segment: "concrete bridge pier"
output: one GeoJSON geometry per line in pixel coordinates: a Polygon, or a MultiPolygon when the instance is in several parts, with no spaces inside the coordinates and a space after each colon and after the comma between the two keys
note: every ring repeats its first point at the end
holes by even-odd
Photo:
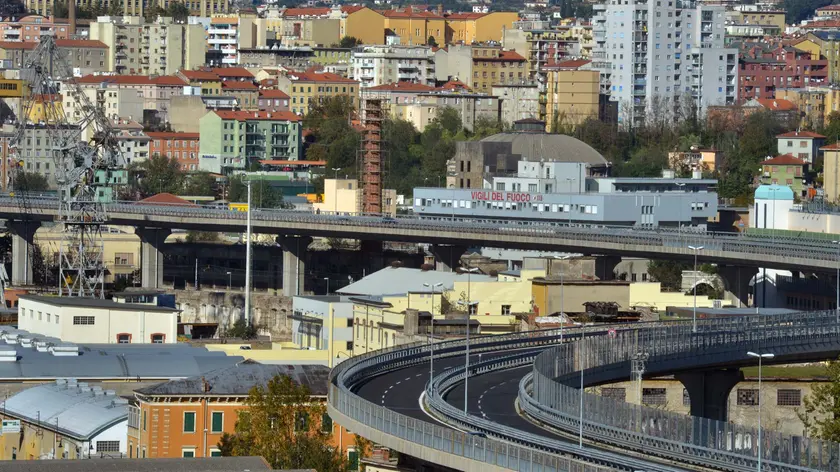
{"type": "Polygon", "coordinates": [[[141,276],[141,284],[143,288],[158,289],[163,287],[163,264],[164,260],[163,249],[163,245],[166,239],[171,233],[171,229],[161,228],[136,227],[134,232],[139,236],[141,244],[140,256],[141,276]]]}
{"type": "Polygon", "coordinates": [[[724,287],[727,293],[727,297],[736,301],[739,308],[750,306],[750,292],[751,294],[750,282],[757,272],[756,268],[743,267],[727,265],[718,265],[718,274],[724,283],[724,287]]]}
{"type": "Polygon", "coordinates": [[[722,369],[706,371],[690,372],[675,375],[676,379],[682,383],[688,392],[690,401],[690,414],[694,416],[723,421],[727,420],[729,394],[736,384],[744,379],[743,373],[738,369],[722,369]]]}
{"type": "Polygon", "coordinates": [[[304,294],[306,254],[308,247],[312,242],[312,238],[307,236],[277,236],[277,243],[283,248],[283,273],[282,280],[284,296],[290,297],[304,294]]]}
{"type": "Polygon", "coordinates": [[[14,286],[27,285],[33,285],[33,260],[34,236],[41,223],[36,221],[25,221],[8,220],[5,224],[12,236],[12,266],[11,283],[14,286]]]}
{"type": "Polygon", "coordinates": [[[467,250],[467,246],[445,245],[430,245],[430,251],[435,258],[436,271],[446,271],[451,272],[459,266],[460,258],[467,250]]]}

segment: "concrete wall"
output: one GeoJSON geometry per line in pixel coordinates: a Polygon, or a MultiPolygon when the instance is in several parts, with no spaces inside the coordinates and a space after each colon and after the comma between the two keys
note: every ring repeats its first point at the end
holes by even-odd
{"type": "MultiPolygon", "coordinates": [[[[181,322],[200,322],[219,323],[220,328],[230,327],[241,315],[244,304],[244,295],[240,292],[174,290],[177,306],[181,311],[181,322]]],[[[292,299],[285,297],[263,292],[252,292],[251,300],[253,323],[265,327],[265,334],[270,334],[273,339],[291,339],[291,319],[292,299]]]]}
{"type": "MultiPolygon", "coordinates": [[[[667,306],[686,307],[694,306],[694,299],[693,295],[687,295],[683,292],[663,292],[661,288],[661,284],[657,282],[630,283],[630,306],[637,307],[650,307],[662,313],[664,313],[667,306]]],[[[696,302],[698,307],[713,307],[714,301],[707,296],[703,296],[697,295],[696,302]]]]}

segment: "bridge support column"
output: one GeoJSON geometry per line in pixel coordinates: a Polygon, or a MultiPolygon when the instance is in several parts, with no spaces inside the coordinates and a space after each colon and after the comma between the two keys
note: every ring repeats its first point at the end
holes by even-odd
{"type": "Polygon", "coordinates": [[[12,286],[32,285],[34,281],[33,278],[33,259],[34,239],[35,233],[42,223],[35,221],[14,221],[10,220],[5,223],[12,236],[12,267],[11,282],[12,286]]]}
{"type": "Polygon", "coordinates": [[[452,272],[454,268],[458,267],[461,256],[465,253],[467,249],[465,246],[445,245],[431,245],[430,250],[435,259],[436,270],[452,272]]]}
{"type": "Polygon", "coordinates": [[[307,236],[278,236],[277,241],[283,250],[283,274],[282,278],[283,290],[283,295],[289,297],[304,294],[306,253],[308,247],[312,241],[312,238],[307,236]]]}
{"type": "Polygon", "coordinates": [[[158,289],[163,287],[163,266],[164,258],[162,249],[166,239],[171,233],[171,229],[137,227],[134,232],[140,237],[141,245],[140,255],[141,277],[141,284],[143,288],[158,289]]]}
{"type": "MultiPolygon", "coordinates": [[[[724,282],[727,298],[737,302],[738,308],[750,306],[750,281],[757,274],[757,269],[753,268],[734,266],[719,266],[718,270],[718,274],[724,282]]],[[[756,298],[753,298],[754,303],[756,298]]]]}
{"type": "Polygon", "coordinates": [[[728,403],[729,393],[736,384],[744,379],[743,373],[738,369],[723,369],[719,370],[681,373],[674,377],[684,385],[689,395],[690,401],[690,415],[723,421],[727,421],[728,403]]]}

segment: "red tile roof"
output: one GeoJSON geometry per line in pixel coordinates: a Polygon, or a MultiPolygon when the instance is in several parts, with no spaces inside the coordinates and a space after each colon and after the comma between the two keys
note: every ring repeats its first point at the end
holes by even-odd
{"type": "Polygon", "coordinates": [[[574,59],[572,60],[567,60],[552,64],[546,67],[551,67],[563,69],[577,69],[581,67],[591,63],[593,61],[586,59],[574,59]]]}
{"type": "Polygon", "coordinates": [[[380,12],[383,16],[391,18],[416,18],[439,19],[443,19],[445,18],[435,13],[427,11],[416,11],[412,9],[410,10],[404,10],[400,11],[396,10],[387,10],[380,12]]]}
{"type": "Polygon", "coordinates": [[[761,162],[760,164],[765,165],[796,165],[800,166],[809,164],[807,162],[801,159],[797,158],[790,154],[785,154],[774,157],[761,162]]]}
{"type": "Polygon", "coordinates": [[[172,194],[168,193],[160,193],[134,203],[136,204],[151,204],[173,206],[197,206],[197,205],[172,194]]]}
{"type": "Polygon", "coordinates": [[[287,74],[290,79],[305,82],[336,82],[358,84],[358,82],[354,80],[346,78],[336,74],[327,72],[320,72],[308,71],[306,72],[290,72],[287,74]]]}
{"type": "Polygon", "coordinates": [[[820,150],[840,150],[840,143],[834,143],[832,144],[820,147],[820,150]]]}
{"type": "Polygon", "coordinates": [[[269,79],[264,79],[259,82],[261,87],[266,88],[272,88],[277,87],[278,83],[277,79],[271,78],[267,78],[269,79]]]}
{"type": "Polygon", "coordinates": [[[499,51],[499,57],[473,57],[473,61],[526,61],[526,58],[514,51],[499,51]]]}
{"type": "Polygon", "coordinates": [[[192,140],[196,140],[200,138],[200,133],[178,132],[145,132],[150,137],[156,139],[175,139],[192,140]]]}
{"type": "Polygon", "coordinates": [[[316,8],[288,8],[282,12],[282,17],[316,16],[327,16],[330,12],[330,8],[326,7],[320,7],[316,8]]]}
{"type": "Polygon", "coordinates": [[[160,76],[152,78],[145,75],[88,75],[75,80],[81,84],[96,84],[105,83],[121,85],[142,85],[177,86],[184,86],[188,84],[181,78],[174,76],[160,76]]]}
{"type": "Polygon", "coordinates": [[[340,10],[344,13],[349,14],[347,15],[354,13],[363,9],[367,8],[367,7],[359,5],[342,5],[340,10]]]}
{"type": "Polygon", "coordinates": [[[254,75],[249,71],[245,68],[241,67],[226,67],[222,68],[212,68],[212,72],[223,78],[232,77],[253,79],[254,75]]]}
{"type": "Polygon", "coordinates": [[[458,13],[453,13],[445,15],[446,19],[453,20],[468,20],[477,19],[483,17],[487,15],[486,13],[462,12],[456,12],[458,13]]]}
{"type": "Polygon", "coordinates": [[[775,136],[778,138],[810,138],[823,139],[826,137],[815,132],[806,131],[794,131],[785,133],[775,136]]]}
{"type": "Polygon", "coordinates": [[[432,87],[421,83],[407,82],[397,82],[395,83],[384,84],[377,86],[371,87],[365,90],[372,91],[391,91],[414,92],[427,92],[435,89],[432,87]]]}
{"type": "Polygon", "coordinates": [[[822,7],[816,9],[817,12],[824,11],[835,11],[840,10],[840,5],[834,4],[835,5],[830,5],[822,7]]]}
{"type": "Polygon", "coordinates": [[[450,91],[455,90],[470,90],[469,86],[462,82],[457,80],[450,80],[437,89],[440,90],[446,90],[450,91]]]}
{"type": "Polygon", "coordinates": [[[181,75],[189,80],[219,81],[220,79],[219,75],[211,71],[201,70],[182,70],[178,71],[181,75]]]}
{"type": "Polygon", "coordinates": [[[273,112],[259,111],[234,111],[224,110],[214,112],[221,118],[225,120],[235,120],[239,121],[260,120],[285,121],[291,121],[296,122],[301,120],[301,117],[294,113],[287,111],[277,111],[273,112]]]}
{"type": "MultiPolygon", "coordinates": [[[[60,39],[56,39],[56,46],[63,48],[85,48],[108,49],[108,46],[102,42],[97,40],[82,40],[60,39]]],[[[31,50],[35,48],[38,43],[36,42],[0,42],[0,48],[5,49],[10,49],[31,50]]]]}
{"type": "Polygon", "coordinates": [[[788,111],[797,109],[796,105],[792,102],[788,100],[780,99],[756,99],[757,102],[762,106],[772,111],[788,111]]]}
{"type": "Polygon", "coordinates": [[[251,82],[243,81],[222,81],[222,89],[233,90],[256,90],[259,88],[251,82]]]}
{"type": "Polygon", "coordinates": [[[259,91],[259,97],[263,98],[274,99],[286,99],[290,98],[288,94],[280,90],[268,89],[264,89],[259,91]]]}

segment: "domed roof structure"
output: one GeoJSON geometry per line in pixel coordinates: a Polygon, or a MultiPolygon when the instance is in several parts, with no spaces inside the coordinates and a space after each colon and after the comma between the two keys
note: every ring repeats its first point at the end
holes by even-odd
{"type": "Polygon", "coordinates": [[[560,134],[537,133],[531,132],[507,132],[495,134],[481,140],[483,142],[510,142],[512,147],[512,153],[521,155],[523,159],[530,161],[538,161],[542,159],[547,162],[582,162],[594,167],[605,167],[610,164],[599,152],[587,144],[571,136],[560,134]]]}

